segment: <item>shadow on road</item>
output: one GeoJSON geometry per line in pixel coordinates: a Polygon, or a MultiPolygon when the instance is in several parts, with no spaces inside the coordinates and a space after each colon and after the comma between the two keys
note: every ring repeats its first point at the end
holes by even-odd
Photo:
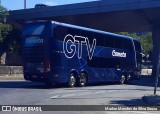
{"type": "MultiPolygon", "coordinates": [[[[147,76],[143,76],[143,74],[139,80],[133,80],[131,84],[129,85],[134,85],[143,86],[147,86],[154,87],[155,85],[155,77],[147,76]]],[[[160,87],[160,76],[159,79],[158,87],[160,87]]]]}
{"type": "Polygon", "coordinates": [[[0,81],[0,88],[24,88],[22,89],[26,88],[27,90],[27,88],[38,89],[46,89],[46,87],[43,83],[39,83],[26,81],[0,81]]]}
{"type": "MultiPolygon", "coordinates": [[[[83,88],[79,87],[72,88],[68,88],[64,86],[56,87],[58,86],[52,87],[50,88],[45,85],[46,84],[36,82],[24,81],[0,81],[0,88],[24,88],[28,89],[26,88],[35,89],[52,89],[61,88],[61,87],[66,89],[67,90],[71,90],[69,89],[75,90],[73,89],[78,90],[97,90],[98,89],[94,89],[93,87],[96,86],[105,86],[116,85],[114,84],[119,85],[116,83],[110,83],[100,84],[88,85],[86,89],[86,87],[83,88]],[[89,88],[91,87],[93,88],[89,88]]],[[[138,80],[133,80],[131,84],[128,85],[131,85],[146,86],[154,87],[154,83],[155,79],[150,76],[143,76],[138,80]]],[[[104,88],[106,89],[101,88],[103,89],[98,88],[99,91],[100,90],[127,90],[125,89],[113,89],[115,88],[108,89],[104,88]]],[[[139,89],[137,90],[147,91],[151,91],[148,89],[139,89]]],[[[160,79],[159,82],[158,87],[160,87],[160,79]]],[[[131,90],[130,88],[129,90],[131,90]]]]}
{"type": "Polygon", "coordinates": [[[114,100],[110,101],[110,104],[115,104],[118,105],[116,104],[120,105],[131,106],[148,106],[147,102],[146,104],[142,99],[130,99],[128,100],[114,100]]]}

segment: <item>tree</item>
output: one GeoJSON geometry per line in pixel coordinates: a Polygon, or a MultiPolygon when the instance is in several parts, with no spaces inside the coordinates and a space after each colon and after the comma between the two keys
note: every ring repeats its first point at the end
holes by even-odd
{"type": "Polygon", "coordinates": [[[142,48],[142,53],[147,54],[145,55],[150,54],[152,53],[153,46],[152,41],[152,36],[151,32],[142,33],[142,35],[138,35],[135,33],[121,32],[118,34],[129,36],[135,38],[141,42],[142,48]]]}
{"type": "Polygon", "coordinates": [[[143,52],[145,54],[150,54],[152,52],[153,46],[152,38],[152,34],[153,33],[149,32],[145,34],[144,34],[137,39],[140,40],[141,44],[142,44],[143,52]]]}
{"type": "Polygon", "coordinates": [[[2,23],[6,22],[6,18],[8,14],[8,10],[2,6],[0,4],[0,22],[2,22],[2,23]]]}
{"type": "Polygon", "coordinates": [[[8,13],[7,9],[2,6],[0,6],[0,43],[4,42],[3,41],[7,36],[12,29],[11,25],[7,24],[6,21],[6,17],[8,14],[8,13]]]}
{"type": "Polygon", "coordinates": [[[16,29],[11,25],[6,23],[6,18],[8,14],[9,16],[8,10],[2,6],[0,6],[0,56],[5,52],[19,52],[20,46],[21,46],[20,43],[21,42],[20,38],[20,34],[18,30],[16,29]]]}

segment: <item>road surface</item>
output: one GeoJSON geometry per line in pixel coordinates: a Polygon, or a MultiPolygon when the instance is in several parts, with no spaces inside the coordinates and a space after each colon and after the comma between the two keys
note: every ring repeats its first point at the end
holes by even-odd
{"type": "MultiPolygon", "coordinates": [[[[146,103],[141,99],[143,95],[153,94],[153,86],[154,84],[150,82],[150,79],[143,79],[134,81],[129,85],[110,84],[104,85],[98,85],[83,87],[68,88],[64,87],[48,88],[43,84],[42,83],[38,83],[21,80],[11,80],[13,81],[6,80],[0,81],[0,104],[3,105],[123,105],[127,106],[131,105],[148,106],[148,104],[146,103]]],[[[126,113],[138,113],[143,114],[143,111],[138,111],[140,112],[135,111],[137,112],[123,112],[126,113]]],[[[157,94],[160,94],[160,89],[158,86],[158,89],[157,94]]],[[[110,113],[106,111],[107,112],[100,112],[105,114],[110,113]]],[[[64,112],[68,114],[75,112],[73,112],[64,112]]],[[[152,112],[145,112],[145,114],[150,113],[152,112]]],[[[83,112],[76,112],[77,113],[85,113],[83,112]]],[[[110,112],[111,113],[119,113],[117,112],[110,112]]],[[[47,114],[52,112],[44,112],[47,113],[47,114]]],[[[60,113],[65,113],[63,112],[57,112],[60,113]]],[[[93,113],[93,112],[86,112],[89,113],[93,113]]],[[[95,112],[94,113],[98,113],[99,112],[95,112]]]]}

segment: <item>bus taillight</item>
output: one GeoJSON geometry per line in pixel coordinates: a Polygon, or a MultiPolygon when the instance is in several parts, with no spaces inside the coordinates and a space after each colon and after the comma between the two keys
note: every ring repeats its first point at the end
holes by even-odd
{"type": "Polygon", "coordinates": [[[51,70],[50,67],[50,60],[48,59],[47,58],[46,62],[45,66],[46,64],[46,68],[45,72],[49,72],[51,70]]]}

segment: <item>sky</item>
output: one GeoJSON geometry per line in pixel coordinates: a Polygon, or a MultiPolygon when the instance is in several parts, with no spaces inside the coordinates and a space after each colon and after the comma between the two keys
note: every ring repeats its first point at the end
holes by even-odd
{"type": "MultiPolygon", "coordinates": [[[[27,8],[34,8],[35,4],[44,4],[52,6],[59,5],[69,4],[76,3],[85,2],[92,1],[96,1],[94,0],[26,0],[27,2],[27,8]]],[[[9,10],[13,10],[24,9],[24,0],[1,0],[1,5],[8,9],[9,10]]]]}

